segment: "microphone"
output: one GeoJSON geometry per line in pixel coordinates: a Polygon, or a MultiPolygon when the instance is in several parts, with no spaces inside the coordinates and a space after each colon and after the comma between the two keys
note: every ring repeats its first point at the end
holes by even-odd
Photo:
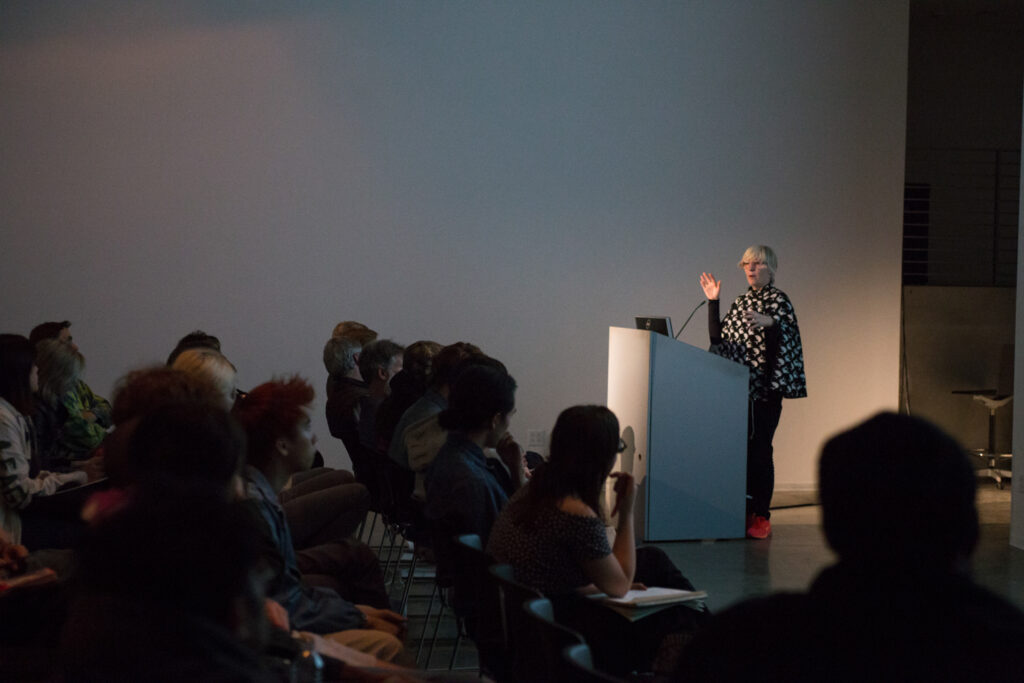
{"type": "Polygon", "coordinates": [[[697,310],[707,303],[707,299],[703,299],[693,310],[678,331],[674,337],[674,339],[677,339],[688,324],[697,310]]]}

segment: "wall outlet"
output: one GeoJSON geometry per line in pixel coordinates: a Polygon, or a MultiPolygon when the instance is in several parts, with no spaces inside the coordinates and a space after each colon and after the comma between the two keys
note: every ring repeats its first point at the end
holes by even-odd
{"type": "Polygon", "coordinates": [[[546,449],[547,445],[547,434],[546,430],[528,430],[528,441],[526,447],[527,450],[543,453],[546,449]]]}

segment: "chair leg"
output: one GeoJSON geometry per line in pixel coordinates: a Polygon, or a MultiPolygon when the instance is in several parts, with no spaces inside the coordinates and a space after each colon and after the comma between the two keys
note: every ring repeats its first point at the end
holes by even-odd
{"type": "Polygon", "coordinates": [[[442,600],[435,625],[424,669],[429,670],[432,657],[436,644],[440,625],[447,610],[447,603],[442,594],[442,600]]]}
{"type": "MultiPolygon", "coordinates": [[[[371,544],[373,532],[374,532],[377,520],[378,514],[376,511],[371,511],[368,515],[372,514],[372,520],[370,524],[369,531],[366,537],[365,542],[369,546],[371,544]]],[[[365,517],[363,525],[365,527],[365,517]]]]}
{"type": "Polygon", "coordinates": [[[462,620],[457,618],[456,623],[457,634],[452,653],[449,663],[448,668],[449,671],[453,670],[463,635],[462,620]]]}
{"type": "Polygon", "coordinates": [[[415,662],[417,666],[420,661],[420,657],[423,651],[424,645],[426,641],[426,636],[435,599],[439,590],[437,584],[435,583],[432,590],[428,604],[426,613],[424,617],[424,622],[417,648],[417,654],[415,662]]]}
{"type": "Polygon", "coordinates": [[[417,566],[418,558],[414,548],[409,569],[403,590],[399,612],[405,616],[407,612],[407,607],[412,585],[415,578],[415,571],[417,566]]]}

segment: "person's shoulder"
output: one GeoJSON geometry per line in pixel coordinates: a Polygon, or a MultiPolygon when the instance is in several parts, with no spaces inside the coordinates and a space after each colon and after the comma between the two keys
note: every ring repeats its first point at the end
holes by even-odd
{"type": "Polygon", "coordinates": [[[583,518],[597,518],[598,516],[596,512],[579,498],[569,496],[559,500],[556,506],[559,511],[568,515],[583,518]]]}

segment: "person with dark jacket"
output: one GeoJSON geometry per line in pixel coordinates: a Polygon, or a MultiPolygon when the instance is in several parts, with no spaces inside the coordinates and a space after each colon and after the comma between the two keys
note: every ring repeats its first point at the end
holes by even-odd
{"type": "Polygon", "coordinates": [[[775,595],[746,601],[719,614],[684,650],[676,680],[681,681],[931,681],[1021,681],[1020,663],[1011,656],[992,655],[992,644],[1024,642],[1024,613],[1000,597],[972,582],[967,567],[979,535],[974,473],[961,446],[926,420],[884,412],[826,442],[818,468],[824,533],[839,562],[823,571],[805,593],[775,595]]]}

